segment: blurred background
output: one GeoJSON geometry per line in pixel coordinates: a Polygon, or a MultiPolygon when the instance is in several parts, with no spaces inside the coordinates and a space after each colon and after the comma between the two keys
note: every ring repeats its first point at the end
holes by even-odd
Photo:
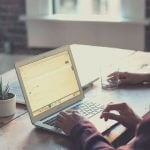
{"type": "Polygon", "coordinates": [[[141,50],[146,51],[150,51],[150,1],[148,0],[12,0],[0,0],[0,74],[5,72],[13,68],[16,61],[50,50],[63,45],[76,43],[80,44],[84,44],[100,46],[113,47],[127,49],[141,50]]]}

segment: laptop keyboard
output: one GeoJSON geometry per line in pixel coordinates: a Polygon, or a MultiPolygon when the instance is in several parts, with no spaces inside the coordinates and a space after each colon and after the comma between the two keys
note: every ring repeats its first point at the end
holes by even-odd
{"type": "MultiPolygon", "coordinates": [[[[76,110],[82,115],[85,117],[90,118],[95,115],[99,113],[104,109],[104,105],[98,104],[99,103],[89,102],[85,102],[81,103],[70,109],[72,110],[76,110]]],[[[47,124],[51,126],[55,126],[55,121],[57,117],[57,116],[54,117],[44,122],[44,124],[47,124]]]]}
{"type": "Polygon", "coordinates": [[[21,90],[20,85],[18,81],[13,81],[15,82],[11,82],[10,85],[10,92],[14,93],[16,96],[17,101],[18,100],[23,99],[24,101],[24,98],[21,90]]]}
{"type": "Polygon", "coordinates": [[[104,109],[104,105],[99,104],[92,102],[86,102],[82,103],[72,108],[78,111],[79,113],[88,118],[90,118],[95,115],[99,113],[104,109]]]}
{"type": "Polygon", "coordinates": [[[44,122],[44,124],[47,124],[51,126],[55,126],[55,123],[57,116],[54,117],[44,122]]]}

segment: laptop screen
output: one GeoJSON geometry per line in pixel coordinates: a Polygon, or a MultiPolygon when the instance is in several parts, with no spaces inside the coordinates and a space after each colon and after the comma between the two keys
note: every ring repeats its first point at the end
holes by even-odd
{"type": "Polygon", "coordinates": [[[67,101],[79,95],[80,95],[80,89],[78,85],[75,73],[70,56],[68,51],[64,51],[58,53],[51,56],[46,57],[28,64],[24,65],[19,68],[22,79],[31,110],[33,116],[36,116],[67,101]]]}

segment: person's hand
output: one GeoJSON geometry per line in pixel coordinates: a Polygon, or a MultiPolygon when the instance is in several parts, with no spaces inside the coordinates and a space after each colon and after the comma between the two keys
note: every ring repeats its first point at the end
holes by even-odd
{"type": "Polygon", "coordinates": [[[125,127],[135,130],[137,125],[141,120],[141,118],[135,114],[133,110],[125,103],[121,103],[115,104],[112,103],[108,104],[106,108],[103,111],[100,117],[100,118],[104,118],[105,122],[106,121],[109,119],[115,120],[124,125],[125,127]],[[110,112],[113,111],[114,111],[114,110],[118,112],[118,114],[110,112]]]}
{"type": "Polygon", "coordinates": [[[136,84],[138,84],[143,82],[145,78],[146,77],[142,74],[140,74],[125,72],[113,72],[112,74],[108,75],[108,80],[112,81],[117,78],[119,79],[119,85],[136,84]]]}
{"type": "Polygon", "coordinates": [[[55,124],[56,126],[57,127],[61,129],[68,135],[70,135],[70,133],[73,127],[77,124],[82,120],[85,120],[85,118],[81,116],[80,115],[77,111],[70,111],[68,112],[60,112],[58,116],[57,117],[55,124]]]}

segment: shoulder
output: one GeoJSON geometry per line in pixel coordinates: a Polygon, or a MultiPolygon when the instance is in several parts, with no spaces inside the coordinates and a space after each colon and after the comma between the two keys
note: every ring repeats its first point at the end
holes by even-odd
{"type": "Polygon", "coordinates": [[[148,113],[144,116],[142,121],[139,125],[137,129],[135,141],[133,145],[133,146],[135,150],[137,149],[139,150],[139,148],[142,148],[142,150],[149,150],[150,144],[150,112],[148,113]]]}
{"type": "Polygon", "coordinates": [[[150,112],[149,112],[145,115],[144,115],[143,119],[139,126],[137,130],[137,135],[142,134],[147,135],[145,134],[149,134],[150,136],[149,132],[150,134],[150,112]]]}

